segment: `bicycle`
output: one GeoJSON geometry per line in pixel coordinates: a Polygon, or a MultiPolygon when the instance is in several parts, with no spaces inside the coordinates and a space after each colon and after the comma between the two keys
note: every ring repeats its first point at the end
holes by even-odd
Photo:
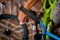
{"type": "MultiPolygon", "coordinates": [[[[28,16],[35,21],[35,22],[41,26],[44,31],[43,36],[44,37],[47,35],[57,40],[60,40],[60,38],[53,34],[47,31],[46,26],[45,24],[34,15],[33,14],[33,13],[27,10],[22,6],[20,9],[22,11],[28,16]],[[29,14],[28,15],[28,13],[29,13],[29,14]]],[[[45,40],[44,38],[43,40],[45,40]]],[[[56,2],[56,1],[55,0],[55,2],[56,2]]]]}
{"type": "MultiPolygon", "coordinates": [[[[42,23],[43,22],[38,19],[35,15],[33,15],[34,14],[24,8],[23,8],[23,6],[19,9],[22,10],[24,13],[26,13],[30,18],[33,19],[37,24],[40,24],[41,27],[43,28],[44,31],[44,34],[43,35],[45,36],[46,34],[56,39],[56,40],[60,40],[60,38],[57,37],[58,37],[46,31],[45,25],[42,23]],[[29,13],[29,14],[28,13],[29,13]]],[[[3,18],[6,18],[6,16],[4,17],[3,18]]],[[[7,18],[10,18],[10,17],[7,17],[7,18]]],[[[12,16],[11,17],[12,18],[12,16]]],[[[2,17],[1,18],[2,19],[2,17]]],[[[25,26],[24,26],[25,27],[25,26]]],[[[24,28],[25,29],[25,28],[24,28]]],[[[27,30],[26,30],[27,31],[27,30]]],[[[25,32],[26,33],[26,32],[25,32]]],[[[24,35],[25,35],[25,34],[24,35]]]]}

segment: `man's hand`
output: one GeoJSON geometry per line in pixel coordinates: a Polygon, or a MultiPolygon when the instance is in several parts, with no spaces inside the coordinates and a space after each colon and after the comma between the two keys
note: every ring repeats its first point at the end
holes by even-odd
{"type": "MultiPolygon", "coordinates": [[[[29,0],[24,4],[24,8],[27,8],[25,9],[30,10],[33,5],[34,5],[37,0],[29,0]]],[[[19,11],[19,13],[18,18],[20,22],[24,23],[26,20],[27,19],[28,19],[27,15],[26,15],[21,11],[19,11]]]]}
{"type": "Polygon", "coordinates": [[[21,11],[19,11],[19,13],[18,18],[20,22],[24,23],[27,18],[28,18],[27,15],[26,15],[21,11]]]}

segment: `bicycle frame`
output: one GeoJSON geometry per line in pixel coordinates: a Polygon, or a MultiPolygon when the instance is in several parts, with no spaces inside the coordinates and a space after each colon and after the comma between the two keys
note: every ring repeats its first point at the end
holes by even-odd
{"type": "MultiPolygon", "coordinates": [[[[44,0],[44,4],[43,7],[45,11],[44,18],[43,16],[44,20],[43,18],[43,24],[41,20],[40,24],[42,28],[43,28],[44,32],[47,36],[46,35],[47,39],[48,40],[49,40],[49,36],[57,40],[60,40],[60,38],[50,33],[50,29],[47,29],[45,28],[47,24],[46,24],[48,20],[47,20],[49,15],[51,16],[49,17],[51,21],[52,19],[52,15],[51,11],[52,11],[55,5],[57,0],[53,0],[53,2],[52,4],[51,2],[52,0],[49,0],[50,7],[48,8],[46,8],[46,1],[48,0],[44,0]]],[[[48,25],[50,25],[51,27],[51,23],[50,21],[48,25]]]]}
{"type": "MultiPolygon", "coordinates": [[[[47,31],[50,32],[52,32],[50,30],[53,23],[50,21],[49,20],[52,20],[52,11],[54,8],[57,1],[58,0],[44,0],[44,5],[43,3],[44,12],[45,10],[44,16],[42,21],[44,25],[49,26],[49,29],[47,26],[47,31]],[[47,9],[47,1],[49,6],[47,9]],[[49,18],[50,19],[48,19],[48,18],[49,18]]],[[[49,36],[47,34],[46,36],[46,40],[49,40],[49,36]]]]}

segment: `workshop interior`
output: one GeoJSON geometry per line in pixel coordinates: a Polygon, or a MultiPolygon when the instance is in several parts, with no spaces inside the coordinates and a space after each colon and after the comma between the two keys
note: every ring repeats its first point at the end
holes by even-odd
{"type": "Polygon", "coordinates": [[[0,0],[0,40],[60,40],[60,0],[0,0]]]}

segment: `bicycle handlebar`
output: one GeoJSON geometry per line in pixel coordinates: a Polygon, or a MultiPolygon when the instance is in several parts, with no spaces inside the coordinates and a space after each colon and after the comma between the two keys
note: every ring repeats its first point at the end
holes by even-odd
{"type": "Polygon", "coordinates": [[[21,12],[22,11],[32,19],[38,23],[39,23],[39,18],[38,20],[37,16],[33,15],[33,13],[27,10],[23,7],[20,7],[21,12]]]}

